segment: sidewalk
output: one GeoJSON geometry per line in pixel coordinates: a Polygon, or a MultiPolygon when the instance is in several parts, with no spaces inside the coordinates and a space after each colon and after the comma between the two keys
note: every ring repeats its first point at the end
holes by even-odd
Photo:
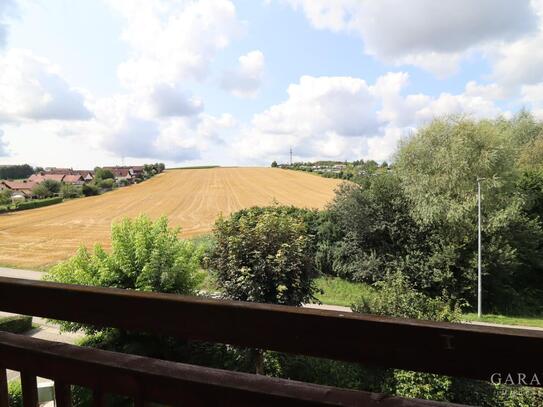
{"type": "MultiPolygon", "coordinates": [[[[543,328],[539,327],[528,326],[522,325],[513,325],[490,323],[486,322],[474,321],[462,321],[461,324],[475,325],[504,328],[521,329],[540,331],[543,331],[543,328]]],[[[303,306],[306,308],[318,309],[344,312],[348,313],[353,311],[349,307],[337,306],[333,305],[321,304],[304,304],[303,306]]]]}
{"type": "Polygon", "coordinates": [[[35,280],[41,280],[44,273],[43,272],[28,270],[0,267],[0,277],[20,278],[24,279],[35,280]]]}

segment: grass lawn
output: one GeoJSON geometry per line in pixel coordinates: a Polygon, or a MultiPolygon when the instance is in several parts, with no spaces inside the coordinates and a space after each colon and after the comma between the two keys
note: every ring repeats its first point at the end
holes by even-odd
{"type": "Polygon", "coordinates": [[[347,281],[337,277],[320,277],[316,279],[316,286],[323,291],[315,296],[324,304],[350,307],[354,303],[356,303],[361,297],[372,295],[373,290],[369,285],[362,283],[355,283],[347,281]]]}
{"type": "Polygon", "coordinates": [[[467,313],[462,317],[467,321],[471,321],[478,322],[476,321],[485,322],[498,324],[513,325],[519,325],[535,327],[543,328],[543,317],[522,317],[514,316],[494,315],[490,314],[488,315],[484,315],[479,319],[476,313],[467,313]]]}
{"type": "MultiPolygon", "coordinates": [[[[318,288],[322,290],[323,294],[318,294],[317,298],[324,304],[344,306],[350,306],[364,296],[372,296],[373,288],[365,283],[355,283],[344,280],[337,277],[321,277],[316,280],[318,288]]],[[[476,322],[478,321],[498,324],[527,326],[543,328],[543,316],[539,317],[506,316],[504,315],[483,315],[481,319],[477,318],[477,314],[473,313],[467,313],[463,315],[463,320],[476,322]]]]}

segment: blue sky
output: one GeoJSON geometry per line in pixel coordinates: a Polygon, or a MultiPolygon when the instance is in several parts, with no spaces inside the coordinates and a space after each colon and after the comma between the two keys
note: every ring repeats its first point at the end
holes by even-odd
{"type": "Polygon", "coordinates": [[[27,162],[35,165],[85,168],[97,165],[164,161],[169,165],[219,164],[226,165],[268,165],[273,160],[286,161],[290,145],[297,160],[334,159],[392,159],[396,144],[435,116],[463,113],[479,118],[510,116],[523,106],[531,109],[536,117],[543,118],[543,34],[541,29],[542,1],[481,0],[475,5],[469,0],[442,1],[437,8],[432,0],[350,0],[87,0],[0,0],[0,164],[27,162]]]}

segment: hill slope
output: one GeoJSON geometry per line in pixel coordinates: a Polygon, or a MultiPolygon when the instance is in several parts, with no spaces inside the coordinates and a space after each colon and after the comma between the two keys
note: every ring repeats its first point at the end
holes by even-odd
{"type": "Polygon", "coordinates": [[[202,169],[172,170],[140,184],[116,190],[100,196],[79,199],[56,205],[32,210],[0,215],[0,264],[22,267],[41,267],[55,263],[72,255],[80,244],[90,246],[99,241],[108,247],[111,222],[125,216],[133,217],[145,212],[152,217],[167,215],[172,225],[181,226],[183,236],[190,236],[209,232],[219,213],[227,214],[246,207],[271,204],[275,200],[281,203],[302,207],[321,208],[333,198],[335,188],[340,184],[340,180],[328,179],[300,172],[266,168],[214,168],[202,169]]]}

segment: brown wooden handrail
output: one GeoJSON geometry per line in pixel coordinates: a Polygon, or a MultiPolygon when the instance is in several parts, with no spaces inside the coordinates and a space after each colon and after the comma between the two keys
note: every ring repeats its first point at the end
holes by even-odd
{"type": "MultiPolygon", "coordinates": [[[[174,405],[201,406],[274,406],[330,406],[431,407],[459,406],[454,404],[387,396],[380,394],[342,389],[256,375],[202,367],[64,344],[0,332],[0,361],[3,366],[22,371],[32,371],[34,375],[51,378],[57,383],[70,383],[94,389],[96,394],[113,393],[126,396],[136,400],[136,406],[150,401],[174,405]]],[[[61,404],[66,405],[67,401],[62,399],[61,404]]]]}
{"type": "Polygon", "coordinates": [[[0,277],[0,310],[69,321],[170,335],[182,338],[225,343],[381,366],[485,380],[489,381],[493,373],[507,374],[521,372],[530,377],[534,374],[540,375],[543,364],[543,332],[539,331],[421,321],[264,304],[259,304],[106,288],[59,284],[0,277]]]}

